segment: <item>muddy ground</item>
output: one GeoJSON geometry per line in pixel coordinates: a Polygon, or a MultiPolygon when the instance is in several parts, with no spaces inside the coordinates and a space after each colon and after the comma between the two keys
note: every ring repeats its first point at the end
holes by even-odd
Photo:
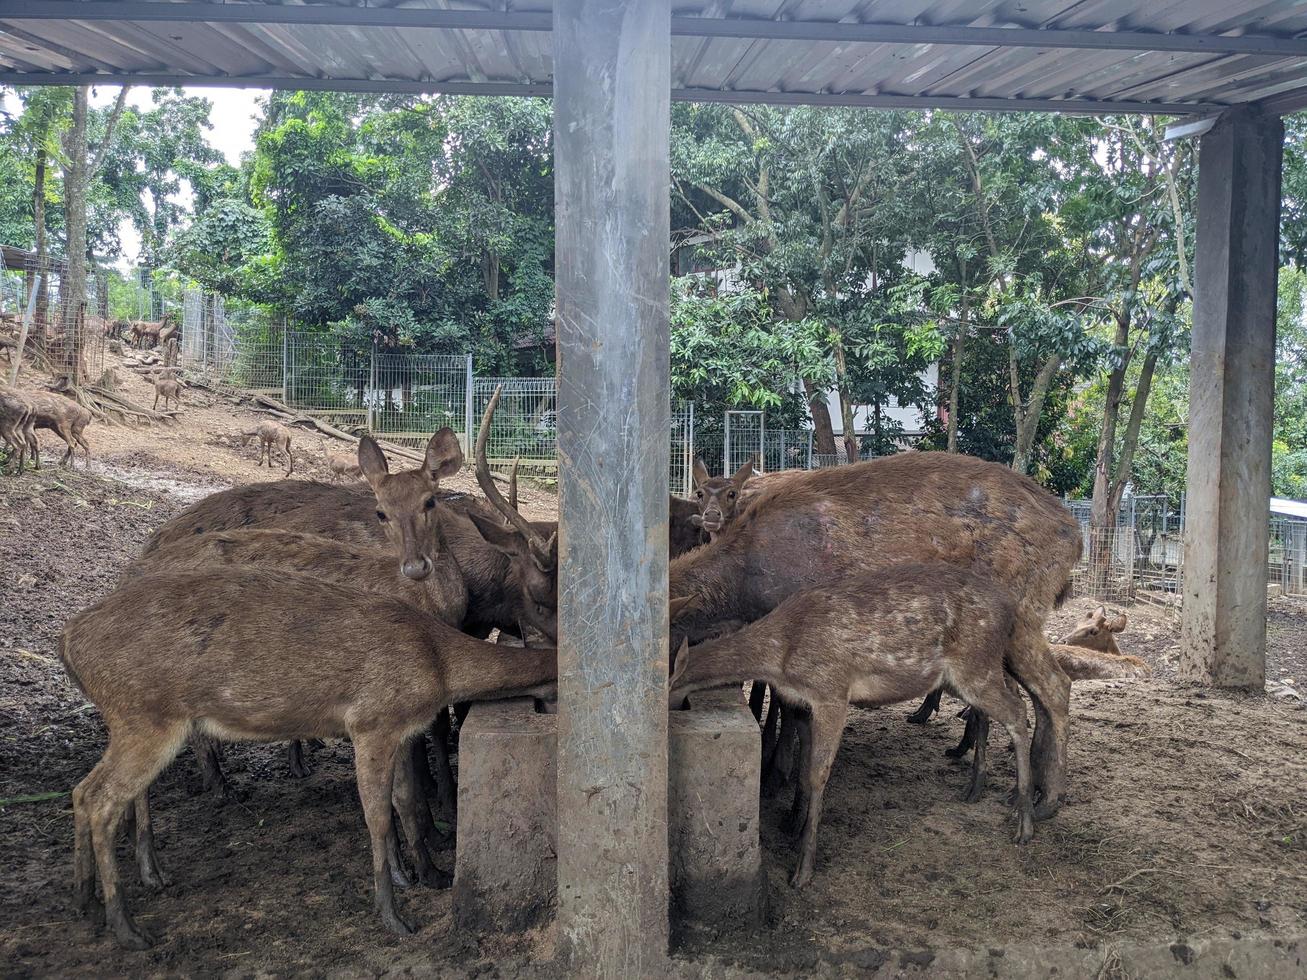
{"type": "MultiPolygon", "coordinates": [[[[1307,934],[1307,709],[1290,692],[1307,684],[1307,604],[1277,599],[1271,608],[1269,672],[1278,696],[1243,696],[1180,687],[1171,680],[1176,648],[1176,622],[1165,613],[1137,606],[1121,646],[1153,664],[1155,678],[1140,683],[1086,682],[1074,690],[1069,804],[1023,849],[1010,844],[1004,796],[1013,772],[996,734],[990,790],[978,805],[959,803],[966,770],[942,755],[962,731],[950,708],[925,729],[903,722],[909,707],[853,713],[826,797],[816,876],[801,894],[786,885],[794,851],[780,828],[786,802],[765,800],[763,833],[770,913],[760,934],[679,935],[677,970],[689,974],[856,972],[886,949],[1102,946],[1307,934]]],[[[313,776],[291,780],[280,745],[229,746],[226,767],[244,798],[228,803],[203,795],[188,752],[163,774],[152,795],[160,853],[171,885],[159,896],[142,890],[124,846],[124,878],[140,924],[167,937],[147,953],[125,953],[68,908],[71,838],[70,788],[90,770],[105,745],[102,725],[53,660],[56,640],[66,615],[104,595],[149,533],[193,498],[230,483],[272,478],[227,437],[251,418],[213,397],[183,425],[139,430],[90,430],[98,457],[92,473],[57,471],[0,479],[0,869],[0,974],[11,976],[336,974],[550,974],[551,928],[503,940],[460,935],[451,921],[449,893],[413,889],[399,899],[419,934],[402,940],[381,932],[372,913],[366,831],[351,777],[350,745],[340,741],[311,752],[313,776]]],[[[1092,603],[1080,600],[1056,614],[1049,630],[1058,634],[1092,603]]],[[[545,517],[550,497],[537,493],[527,505],[545,517]]],[[[441,862],[452,871],[452,841],[441,862]]]]}

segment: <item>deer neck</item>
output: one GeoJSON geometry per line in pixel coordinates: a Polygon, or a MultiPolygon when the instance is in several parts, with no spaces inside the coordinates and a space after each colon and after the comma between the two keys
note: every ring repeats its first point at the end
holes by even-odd
{"type": "Polygon", "coordinates": [[[440,664],[448,703],[499,699],[546,694],[557,680],[557,651],[553,648],[516,648],[476,640],[450,629],[441,646],[440,664]]]}
{"type": "Polygon", "coordinates": [[[739,586],[744,570],[743,554],[733,537],[719,535],[714,539],[671,562],[669,595],[674,598],[694,596],[694,603],[674,624],[693,635],[696,628],[707,628],[726,619],[749,619],[739,601],[743,591],[739,586]]]}
{"type": "Polygon", "coordinates": [[[783,684],[784,639],[773,630],[762,629],[756,624],[752,624],[730,635],[706,641],[691,648],[686,655],[688,659],[684,672],[677,678],[675,688],[678,693],[686,693],[727,684],[759,680],[771,684],[783,684]]]}

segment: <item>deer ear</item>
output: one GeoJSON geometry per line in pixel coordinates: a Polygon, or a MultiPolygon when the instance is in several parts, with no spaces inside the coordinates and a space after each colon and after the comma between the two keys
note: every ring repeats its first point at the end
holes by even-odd
{"type": "Polygon", "coordinates": [[[674,689],[684,675],[688,664],[689,656],[689,645],[688,638],[683,638],[674,658],[674,665],[671,677],[669,681],[669,690],[674,689]]]}
{"type": "Polygon", "coordinates": [[[1096,619],[1102,619],[1106,618],[1106,610],[1105,606],[1101,605],[1094,609],[1089,618],[1096,619]]]}
{"type": "Polygon", "coordinates": [[[738,488],[742,487],[749,479],[753,475],[757,458],[756,453],[739,468],[731,478],[738,488]]]}
{"type": "Polygon", "coordinates": [[[436,480],[455,474],[463,464],[464,454],[456,434],[448,427],[443,427],[432,436],[426,448],[423,467],[425,472],[431,479],[436,480]]]}
{"type": "Polygon", "coordinates": [[[693,602],[694,596],[687,596],[683,597],[677,597],[669,599],[669,621],[673,621],[679,617],[693,602]]]}
{"type": "Polygon", "coordinates": [[[702,460],[696,457],[694,460],[692,469],[693,481],[695,487],[699,486],[710,478],[706,467],[702,460]]]}
{"type": "Polygon", "coordinates": [[[365,436],[359,441],[358,452],[358,464],[366,480],[375,489],[379,481],[388,474],[388,464],[384,454],[379,446],[371,436],[365,436]]]}
{"type": "Polygon", "coordinates": [[[1127,622],[1127,614],[1123,612],[1108,623],[1108,628],[1111,632],[1116,633],[1122,632],[1126,628],[1127,622]]]}
{"type": "Polygon", "coordinates": [[[507,527],[499,520],[470,511],[466,515],[486,542],[503,553],[513,556],[519,556],[526,551],[526,542],[515,528],[507,527]]]}

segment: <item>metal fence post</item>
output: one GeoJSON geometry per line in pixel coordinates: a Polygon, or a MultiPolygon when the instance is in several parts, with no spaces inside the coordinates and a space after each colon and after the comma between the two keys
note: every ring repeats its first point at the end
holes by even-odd
{"type": "Polygon", "coordinates": [[[370,350],[369,385],[364,395],[365,423],[369,432],[375,433],[377,429],[375,411],[375,407],[377,396],[377,344],[374,336],[370,350]]]}
{"type": "Polygon", "coordinates": [[[688,403],[688,415],[686,447],[686,473],[682,495],[688,498],[693,488],[693,467],[696,456],[695,447],[695,408],[694,401],[688,403]]]}
{"type": "Polygon", "coordinates": [[[465,372],[465,456],[470,463],[473,449],[474,389],[475,382],[473,356],[470,352],[466,355],[465,372]]]}
{"type": "Polygon", "coordinates": [[[290,401],[289,393],[290,385],[289,342],[289,324],[283,320],[282,339],[282,397],[283,403],[289,405],[290,401]]]}

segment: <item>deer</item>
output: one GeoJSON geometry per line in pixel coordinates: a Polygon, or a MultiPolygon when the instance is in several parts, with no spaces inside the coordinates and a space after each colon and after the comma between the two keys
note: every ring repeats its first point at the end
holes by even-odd
{"type": "Polygon", "coordinates": [[[347,736],[353,741],[358,786],[371,843],[374,904],[384,926],[395,934],[411,934],[415,929],[396,909],[389,863],[393,830],[391,803],[397,765],[411,740],[453,702],[551,694],[558,663],[554,649],[507,648],[473,639],[403,602],[291,573],[232,568],[143,577],[127,584],[67,623],[58,653],[71,680],[102,712],[110,742],[98,765],[74,789],[74,905],[84,915],[98,912],[94,886],[98,877],[106,923],[121,946],[139,951],[156,941],[133,921],[121,888],[114,841],[128,806],[134,807],[137,856],[147,882],[161,883],[149,813],[148,788],[193,730],[228,740],[273,740],[347,736]]]}
{"type": "Polygon", "coordinates": [[[346,453],[334,453],[324,449],[324,459],[329,476],[333,483],[341,483],[347,478],[361,478],[362,474],[355,455],[346,453]]]}
{"type": "Polygon", "coordinates": [[[242,445],[248,445],[251,440],[257,438],[260,444],[259,459],[257,465],[262,466],[266,456],[268,468],[272,465],[271,459],[273,448],[278,448],[285,454],[287,462],[286,475],[289,477],[293,471],[293,460],[291,452],[291,431],[286,427],[274,421],[263,421],[253,430],[243,431],[240,435],[242,445]]]}
{"type": "Polygon", "coordinates": [[[693,465],[694,497],[699,512],[690,522],[703,530],[711,541],[734,519],[746,485],[754,474],[757,458],[756,453],[731,476],[710,477],[706,467],[700,459],[696,458],[693,465]]]}
{"type": "MultiPolygon", "coordinates": [[[[800,833],[799,858],[789,883],[799,889],[812,878],[823,796],[850,706],[877,707],[916,697],[944,685],[1006,728],[1016,753],[1017,783],[1015,844],[1026,844],[1033,836],[1034,815],[1031,768],[1024,701],[1006,679],[1005,664],[1014,665],[1018,682],[1037,689],[1050,681],[1027,675],[1027,669],[1054,674],[1058,668],[1047,658],[1011,656],[1013,647],[1019,643],[1017,602],[1005,589],[978,573],[940,562],[899,564],[791,594],[768,614],[731,634],[692,646],[682,639],[670,685],[668,702],[674,707],[695,690],[762,679],[791,710],[786,716],[796,720],[804,755],[793,810],[793,826],[800,833]]],[[[982,758],[962,799],[978,800],[986,778],[982,748],[982,758]]]]}
{"type": "Polygon", "coordinates": [[[175,407],[179,407],[181,403],[180,398],[183,384],[177,378],[167,375],[155,378],[153,383],[155,392],[155,397],[153,409],[157,410],[159,401],[162,396],[164,403],[164,410],[168,411],[170,398],[173,402],[175,407]]]}
{"type": "Polygon", "coordinates": [[[35,469],[40,469],[39,445],[33,430],[43,428],[56,432],[66,443],[67,449],[60,461],[60,466],[71,468],[76,448],[84,449],[86,463],[89,467],[91,449],[82,432],[92,420],[92,412],[70,399],[50,392],[33,392],[26,395],[33,409],[32,421],[33,427],[27,434],[28,449],[35,469]]]}
{"type": "Polygon", "coordinates": [[[16,476],[23,473],[28,447],[36,442],[34,431],[34,409],[32,403],[24,393],[8,385],[0,384],[0,437],[9,450],[11,458],[16,457],[16,476]]]}
{"type": "Polygon", "coordinates": [[[669,596],[699,596],[672,621],[673,636],[698,641],[732,620],[747,623],[760,618],[796,592],[901,563],[942,562],[983,573],[1017,599],[1017,618],[1008,660],[1009,669],[1029,682],[1036,715],[1032,765],[1038,798],[1036,820],[1054,816],[1063,797],[1070,682],[1053,661],[1041,628],[1048,611],[1067,594],[1070,574],[1082,550],[1079,526],[1059,501],[1028,478],[1000,465],[956,454],[913,451],[838,468],[793,473],[762,488],[717,539],[671,562],[669,596]]]}
{"type": "Polygon", "coordinates": [[[128,330],[130,342],[139,349],[145,349],[148,341],[148,346],[152,347],[165,342],[176,333],[180,326],[178,314],[174,311],[165,312],[159,321],[132,321],[128,330]]]}

